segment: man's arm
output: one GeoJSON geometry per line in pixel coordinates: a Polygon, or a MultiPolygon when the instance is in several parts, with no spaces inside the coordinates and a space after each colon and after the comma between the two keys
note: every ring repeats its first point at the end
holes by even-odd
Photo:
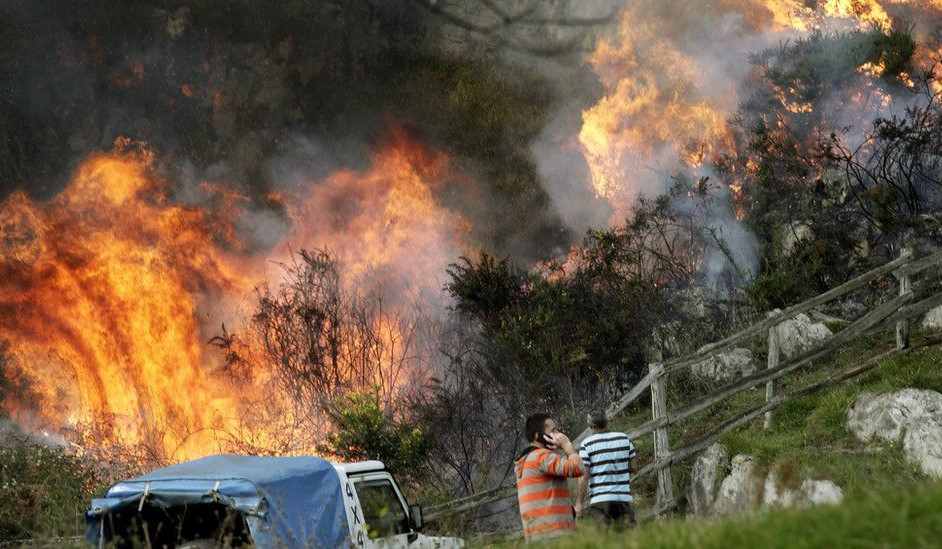
{"type": "Polygon", "coordinates": [[[579,448],[579,455],[583,462],[585,474],[579,477],[578,486],[577,499],[575,507],[577,515],[581,515],[587,498],[590,475],[591,457],[587,449],[583,446],[579,448]]]}
{"type": "Polygon", "coordinates": [[[575,508],[577,515],[582,515],[583,505],[588,492],[589,476],[588,469],[585,473],[578,479],[578,494],[575,506],[575,508]]]}
{"type": "Polygon", "coordinates": [[[550,440],[554,447],[563,450],[566,454],[565,458],[556,454],[547,454],[540,463],[540,469],[544,472],[553,475],[572,478],[584,476],[585,468],[581,459],[569,439],[563,433],[557,433],[553,435],[549,435],[550,440]]]}
{"type": "Polygon", "coordinates": [[[635,446],[628,440],[628,468],[629,472],[633,474],[637,472],[638,469],[637,464],[637,452],[635,446]]]}

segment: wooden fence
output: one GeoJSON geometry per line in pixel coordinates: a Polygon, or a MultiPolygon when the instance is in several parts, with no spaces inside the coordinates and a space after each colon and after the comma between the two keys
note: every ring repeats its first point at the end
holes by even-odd
{"type": "MultiPolygon", "coordinates": [[[[651,515],[657,516],[676,507],[671,466],[705,449],[725,433],[743,426],[764,415],[764,427],[769,428],[774,420],[774,411],[781,404],[855,377],[874,368],[883,360],[909,351],[909,325],[911,320],[942,304],[942,292],[934,293],[915,304],[912,276],[942,261],[942,250],[918,259],[905,250],[900,257],[806,301],[768,314],[765,319],[721,340],[702,347],[693,353],[649,366],[647,375],[607,409],[609,417],[618,416],[647,390],[651,395],[651,419],[626,432],[632,440],[651,433],[654,439],[654,460],[632,477],[635,483],[653,474],[657,475],[657,499],[651,515]],[[836,333],[794,357],[781,362],[778,326],[783,322],[850,293],[891,274],[898,280],[899,294],[868,312],[836,333]],[[671,410],[667,405],[665,382],[668,377],[767,332],[768,336],[768,357],[765,369],[740,378],[704,396],[671,410]],[[785,393],[777,393],[776,381],[799,368],[834,351],[866,333],[896,326],[896,348],[874,356],[863,363],[834,373],[825,379],[785,393]],[[686,444],[671,449],[668,437],[668,428],[739,393],[765,383],[765,403],[717,425],[706,434],[686,444]]],[[[516,495],[515,485],[509,484],[427,509],[426,518],[432,520],[465,512],[516,495]]],[[[590,433],[586,429],[573,441],[576,445],[590,433]]]]}

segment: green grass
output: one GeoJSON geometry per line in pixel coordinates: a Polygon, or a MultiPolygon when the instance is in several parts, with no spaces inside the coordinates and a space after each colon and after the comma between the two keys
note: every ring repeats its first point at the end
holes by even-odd
{"type": "MultiPolygon", "coordinates": [[[[908,355],[886,360],[873,371],[856,381],[832,388],[782,405],[777,411],[773,428],[767,431],[755,426],[726,434],[720,441],[730,449],[731,454],[748,453],[756,456],[766,467],[776,462],[790,461],[806,476],[831,479],[843,488],[847,496],[866,494],[872,491],[885,492],[924,478],[917,470],[907,463],[898,444],[861,443],[844,426],[845,414],[861,393],[889,391],[907,387],[942,391],[942,353],[936,348],[919,349],[908,355]]],[[[863,359],[869,342],[865,341],[834,361],[843,367],[863,359]]],[[[821,377],[824,373],[809,372],[803,376],[805,382],[821,377]]]]}
{"type": "Polygon", "coordinates": [[[842,548],[847,547],[936,547],[942,539],[942,516],[938,513],[942,505],[942,483],[926,483],[917,486],[883,492],[873,491],[867,497],[849,498],[843,505],[763,512],[715,522],[699,521],[672,521],[649,523],[625,533],[606,532],[585,528],[573,537],[553,545],[559,547],[650,547],[747,548],[760,547],[764,549],[816,547],[842,548]]]}

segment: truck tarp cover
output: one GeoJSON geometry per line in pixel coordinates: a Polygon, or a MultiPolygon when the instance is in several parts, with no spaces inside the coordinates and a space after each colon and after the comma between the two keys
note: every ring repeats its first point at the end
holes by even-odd
{"type": "Polygon", "coordinates": [[[326,460],[314,457],[261,457],[226,455],[217,455],[156,470],[146,475],[116,484],[109,489],[104,498],[92,500],[92,509],[86,513],[87,538],[97,545],[103,533],[106,543],[111,537],[105,518],[109,513],[125,510],[137,511],[143,497],[149,505],[166,508],[188,504],[218,502],[243,512],[256,547],[345,547],[350,546],[349,533],[339,477],[333,466],[326,460]]]}

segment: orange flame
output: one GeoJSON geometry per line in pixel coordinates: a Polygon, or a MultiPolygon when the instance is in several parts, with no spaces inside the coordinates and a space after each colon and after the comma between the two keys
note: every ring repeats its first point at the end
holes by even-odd
{"type": "Polygon", "coordinates": [[[324,243],[340,256],[352,283],[362,283],[364,276],[393,273],[398,282],[427,281],[431,274],[444,272],[445,267],[464,249],[463,241],[470,227],[456,212],[438,205],[434,193],[441,190],[449,178],[454,178],[448,157],[441,153],[429,151],[397,129],[375,156],[368,172],[338,171],[324,181],[310,182],[288,209],[293,222],[291,233],[285,244],[324,243]]]}
{"type": "MultiPolygon", "coordinates": [[[[468,187],[472,182],[456,174],[447,155],[427,149],[398,129],[373,157],[370,169],[364,172],[345,170],[334,173],[325,180],[308,183],[297,200],[290,201],[288,209],[293,229],[279,249],[282,256],[289,254],[288,246],[327,246],[341,261],[347,291],[364,290],[373,291],[395,310],[414,307],[416,298],[429,304],[441,302],[440,289],[445,281],[437,279],[458,256],[467,252],[466,240],[471,226],[456,212],[439,205],[434,195],[447,184],[451,188],[468,187]]],[[[408,335],[402,331],[408,329],[386,316],[374,318],[375,330],[381,341],[368,343],[375,346],[376,375],[389,377],[373,381],[393,392],[409,380],[401,376],[394,377],[395,365],[408,358],[399,353],[410,351],[402,346],[408,335]]],[[[412,375],[422,376],[429,373],[412,371],[412,375]]]]}
{"type": "MultiPolygon", "coordinates": [[[[774,44],[829,21],[844,22],[861,29],[891,30],[892,20],[885,6],[905,3],[938,13],[941,3],[870,0],[825,0],[814,4],[803,0],[726,0],[715,3],[638,1],[625,5],[614,34],[602,40],[588,58],[604,88],[605,96],[583,113],[583,122],[579,137],[597,196],[606,198],[613,206],[612,223],[621,222],[639,192],[656,190],[660,178],[651,173],[698,167],[732,146],[726,122],[738,107],[739,76],[727,72],[713,57],[705,58],[697,37],[715,32],[718,25],[729,25],[723,32],[729,51],[718,55],[744,57],[750,51],[738,49],[738,41],[761,37],[765,43],[774,44]]],[[[793,99],[795,90],[776,90],[783,107],[794,113],[810,112],[812,104],[793,99]]],[[[871,63],[859,68],[864,75],[879,76],[884,68],[871,63]]],[[[885,107],[890,99],[886,93],[876,98],[875,106],[885,107]]],[[[913,81],[903,74],[900,81],[909,86],[913,81]]],[[[924,51],[917,50],[917,57],[928,58],[924,51]]]]}
{"type": "MultiPolygon", "coordinates": [[[[247,434],[248,403],[257,401],[269,373],[256,371],[244,387],[219,374],[216,354],[204,343],[223,321],[237,324],[236,307],[269,267],[268,258],[246,252],[233,225],[247,199],[210,183],[200,187],[209,206],[186,207],[173,203],[167,194],[174,184],[154,175],[152,154],[123,140],[115,153],[93,155],[80,165],[67,188],[51,201],[37,202],[17,192],[0,204],[0,343],[7,342],[8,365],[0,382],[16,389],[4,395],[4,411],[27,429],[55,428],[69,437],[70,430],[95,425],[103,439],[94,443],[149,447],[156,461],[188,459],[227,449],[224,433],[240,432],[255,444],[276,444],[284,435],[275,424],[255,423],[247,434]]],[[[453,257],[455,246],[461,246],[467,226],[454,212],[437,206],[434,191],[450,173],[447,158],[400,137],[380,149],[371,167],[364,172],[344,171],[311,185],[290,209],[293,224],[289,238],[272,252],[283,259],[291,244],[295,249],[325,246],[343,253],[346,280],[361,284],[368,272],[382,273],[403,285],[417,286],[453,257]]],[[[381,319],[377,332],[391,350],[404,337],[398,326],[381,319]]],[[[264,394],[274,402],[287,397],[264,394]]]]}
{"type": "Polygon", "coordinates": [[[203,368],[208,362],[200,337],[201,287],[227,293],[249,287],[235,260],[213,245],[206,212],[169,204],[160,181],[147,174],[151,158],[143,152],[94,155],[80,166],[67,189],[52,201],[37,204],[18,192],[7,199],[0,209],[0,274],[0,339],[9,340],[13,374],[22,378],[39,402],[21,402],[7,412],[26,423],[29,404],[39,405],[37,421],[74,426],[104,416],[115,418],[114,433],[133,443],[142,443],[131,428],[142,414],[165,423],[174,431],[158,444],[166,450],[178,449],[181,456],[201,452],[209,442],[204,435],[219,417],[235,414],[233,402],[203,368]]]}

